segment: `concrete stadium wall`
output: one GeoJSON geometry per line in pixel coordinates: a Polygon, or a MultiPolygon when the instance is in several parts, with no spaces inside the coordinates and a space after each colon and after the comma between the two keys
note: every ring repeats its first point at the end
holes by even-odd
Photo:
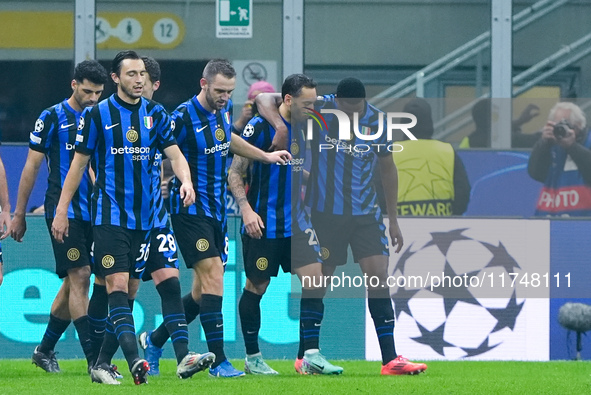
{"type": "MultiPolygon", "coordinates": [[[[433,2],[424,0],[374,0],[364,1],[342,0],[337,1],[317,0],[305,0],[305,65],[312,66],[414,68],[426,65],[490,28],[490,0],[454,0],[433,2]]],[[[282,0],[254,0],[253,39],[215,39],[215,3],[211,0],[124,1],[104,0],[97,2],[97,12],[164,12],[176,14],[185,24],[186,32],[183,42],[173,49],[161,50],[157,49],[142,51],[161,59],[207,59],[215,57],[226,57],[232,59],[256,59],[277,61],[280,72],[282,53],[282,0]]],[[[591,3],[581,0],[574,0],[514,35],[514,66],[530,66],[588,33],[587,17],[591,12],[591,3]]],[[[19,59],[72,59],[72,51],[68,49],[0,49],[0,60],[19,59]]],[[[17,10],[40,11],[71,11],[73,6],[71,1],[54,1],[50,2],[29,0],[20,2],[0,1],[0,12],[17,10]]],[[[582,70],[581,85],[584,89],[578,96],[591,96],[590,59],[584,59],[575,65],[582,70]]],[[[514,13],[533,4],[533,0],[514,1],[514,13]]],[[[111,59],[117,50],[98,50],[99,59],[111,59]]],[[[490,64],[489,56],[485,56],[485,64],[490,64]]]]}

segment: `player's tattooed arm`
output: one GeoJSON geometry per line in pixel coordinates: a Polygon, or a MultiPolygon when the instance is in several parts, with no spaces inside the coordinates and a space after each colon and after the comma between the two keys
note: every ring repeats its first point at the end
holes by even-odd
{"type": "Polygon", "coordinates": [[[276,132],[271,145],[270,150],[288,150],[288,139],[289,133],[283,120],[279,113],[278,107],[282,102],[281,93],[261,93],[255,98],[255,102],[260,115],[268,121],[272,125],[276,132]]]}
{"type": "Polygon", "coordinates": [[[265,227],[261,218],[251,207],[246,197],[246,192],[243,177],[251,163],[250,160],[241,156],[235,155],[230,169],[228,175],[228,185],[238,205],[239,205],[245,228],[250,237],[258,239],[262,237],[262,231],[265,227]]]}
{"type": "Polygon", "coordinates": [[[228,175],[228,184],[230,189],[241,209],[248,204],[246,197],[246,193],[243,178],[251,162],[248,159],[241,156],[235,155],[230,169],[228,175]]]}

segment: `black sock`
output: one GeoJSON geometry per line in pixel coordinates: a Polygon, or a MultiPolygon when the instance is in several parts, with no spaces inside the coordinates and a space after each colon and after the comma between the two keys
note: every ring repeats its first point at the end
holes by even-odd
{"type": "Polygon", "coordinates": [[[201,301],[201,309],[200,318],[207,341],[209,351],[215,354],[216,357],[215,362],[212,366],[214,368],[226,360],[223,347],[223,318],[221,310],[222,310],[222,296],[220,296],[209,294],[203,294],[201,301]]]}
{"type": "Polygon", "coordinates": [[[109,298],[110,318],[113,324],[115,334],[129,366],[130,370],[133,364],[139,357],[136,341],[134,322],[130,307],[129,306],[128,295],[126,292],[118,291],[110,293],[109,298]]]}
{"type": "Polygon", "coordinates": [[[89,302],[88,313],[89,335],[93,354],[95,359],[98,357],[104,337],[108,313],[108,296],[106,290],[106,286],[94,283],[93,288],[93,292],[89,302]]]}
{"type": "Polygon", "coordinates": [[[77,319],[73,322],[75,326],[79,339],[81,345],[89,366],[92,366],[96,357],[92,350],[92,345],[90,340],[89,331],[89,323],[88,316],[85,315],[77,319]]]}
{"type": "Polygon", "coordinates": [[[261,325],[261,318],[260,303],[262,296],[245,289],[244,290],[239,302],[239,312],[241,324],[247,355],[255,354],[259,352],[258,336],[261,325]]]}
{"type": "Polygon", "coordinates": [[[156,288],[161,298],[161,302],[163,318],[163,322],[170,335],[173,345],[178,364],[188,353],[188,333],[186,321],[181,298],[181,289],[178,277],[172,277],[160,283],[156,288]]]}
{"type": "Polygon", "coordinates": [[[368,302],[370,313],[373,319],[382,355],[382,361],[384,365],[397,357],[396,353],[393,334],[395,321],[390,295],[388,290],[386,288],[385,292],[377,291],[369,291],[369,298],[368,302]]]}
{"type": "Polygon", "coordinates": [[[298,359],[302,359],[304,355],[304,342],[303,337],[301,334],[301,324],[300,327],[300,338],[298,350],[297,357],[298,359]]]}
{"type": "MultiPolygon", "coordinates": [[[[105,321],[106,322],[104,334],[103,341],[99,347],[98,357],[96,361],[95,365],[100,365],[102,364],[111,365],[112,359],[119,347],[119,342],[117,339],[112,322],[108,316],[105,321]]],[[[134,304],[135,299],[128,299],[128,305],[132,313],[134,304]]],[[[94,298],[94,291],[93,296],[94,298]]]]}
{"type": "MultiPolygon", "coordinates": [[[[191,324],[199,314],[200,307],[198,303],[194,301],[190,292],[182,298],[183,308],[185,313],[185,317],[187,324],[191,324]]],[[[168,339],[170,335],[164,323],[163,323],[151,333],[150,339],[153,345],[159,348],[162,348],[168,339]]]]}
{"type": "Polygon", "coordinates": [[[50,315],[49,321],[41,342],[38,347],[38,351],[45,353],[54,350],[56,344],[71,322],[68,320],[63,320],[51,314],[50,315]]]}
{"type": "Polygon", "coordinates": [[[110,365],[113,357],[119,347],[119,343],[115,334],[114,328],[110,317],[108,317],[105,329],[105,333],[102,345],[95,366],[103,364],[110,365]]]}
{"type": "Polygon", "coordinates": [[[303,351],[311,349],[319,349],[319,338],[321,323],[323,318],[324,306],[322,297],[318,297],[322,295],[321,290],[313,290],[303,289],[302,294],[300,310],[300,337],[303,343],[303,351]]]}
{"type": "Polygon", "coordinates": [[[185,313],[186,319],[188,324],[192,323],[200,313],[200,304],[193,299],[191,292],[190,292],[182,298],[183,306],[185,313]]]}

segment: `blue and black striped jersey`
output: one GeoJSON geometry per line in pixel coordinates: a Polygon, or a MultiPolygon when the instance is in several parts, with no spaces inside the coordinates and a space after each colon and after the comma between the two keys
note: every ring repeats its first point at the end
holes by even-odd
{"type": "MultiPolygon", "coordinates": [[[[75,148],[78,124],[81,115],[68,104],[67,99],[43,111],[35,123],[35,129],[30,134],[29,148],[39,152],[45,154],[49,171],[48,182],[45,198],[45,218],[54,218],[55,210],[60,198],[63,183],[65,179],[75,152],[75,148]]],[[[84,174],[79,188],[75,193],[68,208],[68,218],[89,221],[91,217],[89,204],[92,191],[92,182],[87,169],[84,174]]]]}
{"type": "Polygon", "coordinates": [[[306,211],[303,196],[304,174],[306,163],[306,158],[307,152],[304,131],[304,124],[294,124],[289,128],[291,140],[289,150],[292,156],[289,164],[291,167],[291,201],[292,223],[292,235],[303,232],[307,233],[313,228],[309,217],[306,211]],[[293,226],[294,223],[298,226],[293,226]]]}
{"type": "Polygon", "coordinates": [[[76,151],[91,156],[93,168],[96,174],[96,180],[93,191],[91,207],[94,225],[114,225],[129,229],[148,230],[152,228],[154,223],[155,209],[153,187],[154,167],[159,164],[155,157],[167,147],[176,144],[172,131],[173,126],[170,117],[160,104],[144,98],[134,105],[128,104],[114,94],[90,109],[85,110],[81,118],[77,140],[76,151]]]}
{"type": "Polygon", "coordinates": [[[195,95],[193,98],[181,104],[174,112],[172,116],[175,125],[174,134],[181,150],[189,163],[193,185],[196,193],[196,200],[194,204],[188,207],[183,207],[179,192],[180,183],[176,178],[171,193],[171,214],[183,213],[211,217],[221,222],[225,221],[227,186],[227,160],[230,146],[232,122],[232,104],[231,100],[222,110],[212,113],[203,108],[195,95]]]}
{"type": "MultiPolygon", "coordinates": [[[[263,237],[271,239],[288,237],[292,235],[291,194],[292,164],[285,166],[274,164],[267,164],[255,161],[250,172],[249,189],[247,195],[248,202],[255,212],[260,216],[264,223],[263,237]]],[[[245,127],[241,136],[248,142],[264,151],[268,151],[276,132],[274,128],[263,118],[255,115],[245,127]]],[[[284,121],[288,129],[291,138],[291,126],[288,122],[284,121]]],[[[241,233],[245,233],[244,226],[241,233]]]]}
{"type": "MultiPolygon", "coordinates": [[[[378,156],[393,155],[387,150],[388,143],[385,124],[381,125],[383,134],[376,140],[367,141],[360,139],[355,135],[351,124],[351,140],[347,141],[339,140],[339,123],[336,115],[329,113],[322,113],[328,127],[315,125],[311,142],[312,152],[312,158],[310,176],[307,187],[306,204],[314,210],[320,212],[338,215],[362,215],[375,214],[379,216],[381,212],[379,207],[373,178],[378,156]]],[[[359,131],[363,134],[368,135],[375,134],[379,127],[379,117],[380,111],[366,102],[364,114],[359,114],[359,131]]],[[[316,109],[336,109],[335,95],[326,95],[316,105],[316,109]]]]}

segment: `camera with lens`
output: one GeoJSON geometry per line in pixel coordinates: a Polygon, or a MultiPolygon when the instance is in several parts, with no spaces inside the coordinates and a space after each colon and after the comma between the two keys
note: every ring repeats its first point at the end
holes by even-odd
{"type": "Polygon", "coordinates": [[[565,137],[567,133],[567,129],[572,129],[572,128],[566,119],[564,119],[554,125],[553,129],[553,133],[556,138],[561,138],[565,137]]]}

